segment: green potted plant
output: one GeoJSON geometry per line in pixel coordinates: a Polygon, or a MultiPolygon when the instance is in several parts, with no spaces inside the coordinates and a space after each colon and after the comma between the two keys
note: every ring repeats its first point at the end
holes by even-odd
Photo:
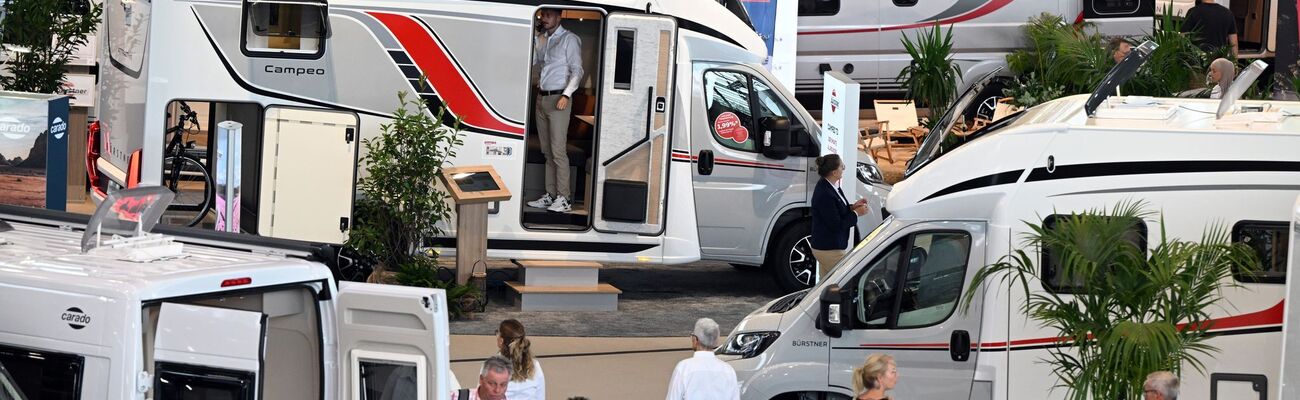
{"type": "Polygon", "coordinates": [[[919,31],[915,40],[904,34],[902,41],[906,50],[912,58],[912,62],[902,70],[896,79],[906,87],[908,97],[929,107],[930,123],[937,120],[955,98],[957,89],[957,81],[961,75],[959,67],[951,58],[953,44],[951,27],[942,32],[937,22],[931,29],[919,31]]]}
{"type": "Polygon", "coordinates": [[[381,125],[379,135],[362,141],[365,151],[360,163],[366,172],[358,183],[361,192],[355,207],[356,221],[348,234],[347,246],[374,262],[375,268],[369,281],[446,289],[453,317],[461,314],[463,304],[475,301],[478,295],[469,285],[457,285],[453,278],[449,281],[438,279],[437,252],[420,251],[422,240],[442,233],[441,224],[449,220],[453,211],[446,191],[437,185],[438,177],[463,142],[458,130],[459,120],[449,127],[443,123],[446,113],[445,107],[432,113],[419,98],[409,100],[406,92],[397,94],[401,105],[392,116],[391,122],[381,125]]]}
{"type": "Polygon", "coordinates": [[[101,4],[61,0],[0,0],[5,16],[0,22],[0,60],[9,73],[0,76],[0,87],[5,90],[38,93],[55,93],[65,80],[65,69],[74,52],[81,46],[87,45],[87,37],[99,24],[102,8],[101,4]]]}
{"type": "MultiPolygon", "coordinates": [[[[971,286],[1002,284],[1026,294],[1020,310],[1045,327],[1056,331],[1059,343],[1071,345],[1049,348],[1050,357],[1043,361],[1051,367],[1070,399],[1140,399],[1146,374],[1159,370],[1179,371],[1184,364],[1202,371],[1200,358],[1218,351],[1208,344],[1209,311],[1222,305],[1224,285],[1236,285],[1232,273],[1248,273],[1258,270],[1258,259],[1248,246],[1231,242],[1225,229],[1211,226],[1198,242],[1166,238],[1161,220],[1159,241],[1148,251],[1132,237],[1133,226],[1151,216],[1139,202],[1116,205],[1109,213],[1098,210],[1075,214],[1059,220],[1050,228],[1029,222],[1032,232],[1021,249],[978,271],[971,286]],[[1038,264],[1038,250],[1048,250],[1060,264],[1055,273],[1068,278],[1074,290],[1068,295],[1051,290],[1030,293],[1029,285],[1036,285],[1048,278],[1038,264]]],[[[973,290],[965,294],[963,303],[968,310],[975,293],[983,291],[973,290]]]]}

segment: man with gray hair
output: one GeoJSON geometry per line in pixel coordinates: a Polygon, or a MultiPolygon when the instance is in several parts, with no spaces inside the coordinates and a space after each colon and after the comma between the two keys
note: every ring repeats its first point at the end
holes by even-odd
{"type": "Polygon", "coordinates": [[[511,361],[500,354],[492,356],[485,360],[480,372],[479,385],[473,389],[460,389],[452,393],[451,400],[505,400],[506,390],[511,378],[512,368],[511,361]]]}
{"type": "Polygon", "coordinates": [[[1179,380],[1175,375],[1168,371],[1157,371],[1148,375],[1143,386],[1143,392],[1144,400],[1176,400],[1179,393],[1179,380]]]}
{"type": "Polygon", "coordinates": [[[718,359],[713,352],[718,345],[720,329],[716,322],[708,318],[697,319],[691,338],[692,346],[695,351],[693,357],[681,361],[677,364],[671,377],[667,400],[739,400],[739,389],[735,371],[730,365],[718,359]]]}

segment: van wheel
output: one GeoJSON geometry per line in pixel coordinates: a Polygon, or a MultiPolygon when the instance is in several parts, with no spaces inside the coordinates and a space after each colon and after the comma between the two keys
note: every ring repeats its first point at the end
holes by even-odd
{"type": "Polygon", "coordinates": [[[816,279],[816,261],[813,256],[810,240],[811,222],[799,222],[783,231],[768,256],[766,266],[776,282],[784,292],[789,293],[808,288],[814,284],[816,279]]]}

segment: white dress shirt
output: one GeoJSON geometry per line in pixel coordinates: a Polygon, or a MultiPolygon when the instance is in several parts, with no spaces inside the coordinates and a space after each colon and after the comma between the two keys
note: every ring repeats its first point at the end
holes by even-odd
{"type": "Polygon", "coordinates": [[[692,358],[680,361],[676,366],[672,375],[666,400],[739,400],[739,390],[737,378],[734,369],[728,364],[718,359],[711,351],[696,351],[692,358]]]}
{"type": "Polygon", "coordinates": [[[539,362],[535,359],[533,362],[534,374],[532,379],[521,381],[510,381],[507,386],[506,397],[507,400],[544,400],[546,395],[545,380],[543,372],[539,362]]]}
{"type": "Polygon", "coordinates": [[[543,41],[542,37],[545,33],[535,36],[534,41],[535,47],[533,65],[540,65],[540,75],[537,83],[540,90],[547,91],[562,90],[564,95],[571,98],[573,93],[578,89],[583,73],[581,54],[581,39],[561,26],[557,26],[552,34],[543,41]]]}

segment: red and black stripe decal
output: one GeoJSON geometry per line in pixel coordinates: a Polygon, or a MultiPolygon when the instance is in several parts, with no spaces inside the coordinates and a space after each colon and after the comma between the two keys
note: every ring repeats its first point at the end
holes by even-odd
{"type": "Polygon", "coordinates": [[[389,49],[389,54],[415,90],[433,111],[444,105],[452,115],[461,118],[462,126],[472,131],[510,138],[522,139],[525,132],[523,125],[505,118],[494,112],[446,47],[431,29],[416,17],[385,12],[369,11],[368,14],[375,18],[389,30],[401,45],[403,49],[389,49]],[[427,81],[422,81],[421,76],[427,77],[427,81]]]}
{"type": "MultiPolygon", "coordinates": [[[[1215,319],[1206,322],[1208,332],[1216,336],[1230,336],[1277,332],[1281,332],[1284,315],[1284,301],[1279,301],[1277,304],[1267,309],[1251,313],[1215,319]]],[[[995,342],[973,343],[970,349],[982,352],[997,352],[1034,350],[1074,346],[1068,338],[1058,337],[1044,338],[1024,339],[1007,342],[995,342]]],[[[832,349],[855,350],[933,351],[950,351],[949,343],[865,343],[858,346],[833,347],[832,349]]],[[[1187,328],[1189,324],[1179,324],[1179,328],[1187,328]]]]}
{"type": "Polygon", "coordinates": [[[928,18],[920,22],[900,25],[885,25],[861,28],[813,31],[802,31],[797,34],[801,36],[810,35],[823,35],[865,33],[902,30],[929,27],[936,24],[943,25],[949,25],[972,20],[992,13],[1007,6],[1013,0],[990,0],[959,15],[948,18],[928,18]]]}
{"type": "MultiPolygon", "coordinates": [[[[781,164],[766,163],[722,158],[715,157],[714,162],[716,165],[720,165],[749,168],[787,171],[798,172],[803,172],[802,170],[791,168],[781,164]]],[[[689,152],[674,149],[672,156],[672,160],[677,162],[694,163],[698,162],[698,156],[691,155],[689,152]]]]}

